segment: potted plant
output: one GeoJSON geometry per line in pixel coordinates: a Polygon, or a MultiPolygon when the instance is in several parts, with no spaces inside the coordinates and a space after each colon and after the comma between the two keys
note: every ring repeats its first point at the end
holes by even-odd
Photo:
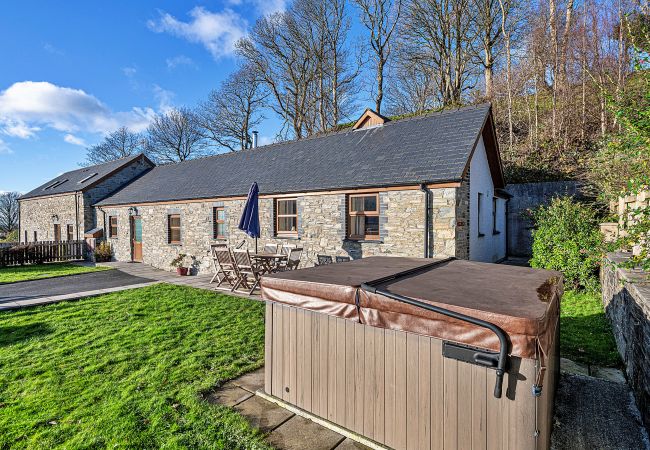
{"type": "Polygon", "coordinates": [[[183,253],[179,253],[176,258],[174,258],[170,264],[171,266],[176,268],[177,272],[180,276],[186,276],[188,273],[188,268],[183,265],[186,257],[187,255],[183,253]]]}

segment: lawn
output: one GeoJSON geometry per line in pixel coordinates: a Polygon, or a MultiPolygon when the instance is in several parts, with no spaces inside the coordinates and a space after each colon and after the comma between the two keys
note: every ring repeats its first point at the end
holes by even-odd
{"type": "Polygon", "coordinates": [[[83,300],[15,311],[0,313],[0,448],[218,448],[229,449],[265,447],[262,436],[251,428],[243,418],[227,408],[209,404],[200,396],[217,385],[263,365],[264,305],[258,302],[185,287],[161,284],[83,300]]]}
{"type": "Polygon", "coordinates": [[[617,352],[610,324],[607,321],[599,293],[566,291],[563,296],[561,304],[561,312],[560,329],[561,335],[560,344],[562,357],[587,364],[609,367],[616,367],[621,365],[620,357],[617,352]]]}
{"type": "Polygon", "coordinates": [[[107,267],[92,267],[75,265],[70,263],[49,263],[47,264],[41,264],[22,266],[0,268],[0,284],[7,283],[56,277],[106,270],[111,270],[107,267]]]}

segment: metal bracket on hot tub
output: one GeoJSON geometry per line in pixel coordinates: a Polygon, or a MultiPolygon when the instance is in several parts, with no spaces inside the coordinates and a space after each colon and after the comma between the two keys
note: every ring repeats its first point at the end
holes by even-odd
{"type": "MultiPolygon", "coordinates": [[[[374,284],[380,284],[412,274],[414,270],[361,284],[360,288],[367,292],[378,294],[397,301],[470,323],[474,325],[488,329],[496,334],[500,342],[499,353],[471,351],[474,354],[481,353],[477,356],[472,356],[472,363],[479,364],[496,370],[496,379],[494,391],[494,397],[501,398],[502,392],[503,378],[507,368],[508,358],[508,350],[509,342],[506,333],[499,327],[492,323],[439,307],[408,297],[393,293],[389,291],[375,287],[374,284]]],[[[464,352],[460,350],[460,345],[451,352],[457,356],[466,356],[464,352]]],[[[454,359],[461,359],[463,358],[457,357],[454,359]]]]}

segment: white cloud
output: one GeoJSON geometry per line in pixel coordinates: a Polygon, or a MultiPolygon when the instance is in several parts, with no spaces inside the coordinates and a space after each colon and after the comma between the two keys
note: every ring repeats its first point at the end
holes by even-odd
{"type": "Polygon", "coordinates": [[[196,68],[195,62],[190,58],[184,55],[179,55],[174,57],[166,59],[167,68],[171,70],[179,66],[184,65],[196,68]]]}
{"type": "Polygon", "coordinates": [[[285,0],[253,0],[252,2],[259,12],[263,15],[268,15],[272,14],[276,12],[281,12],[286,9],[287,3],[285,0]]]}
{"type": "Polygon", "coordinates": [[[82,90],[58,86],[48,82],[23,81],[15,83],[5,90],[0,92],[0,131],[10,136],[26,138],[30,137],[43,128],[49,128],[68,133],[80,132],[99,133],[106,133],[114,130],[120,126],[126,126],[136,131],[145,129],[155,114],[153,108],[133,108],[129,111],[113,112],[98,99],[82,90]]]}
{"type": "Polygon", "coordinates": [[[156,20],[150,20],[146,23],[152,31],[160,33],[165,32],[192,42],[202,44],[212,55],[216,59],[234,54],[236,42],[245,35],[248,23],[245,19],[232,10],[227,8],[220,12],[211,12],[202,7],[195,7],[189,12],[190,20],[186,22],[179,20],[168,13],[160,12],[160,17],[156,20]]]}
{"type": "Polygon", "coordinates": [[[83,146],[87,146],[86,142],[82,139],[78,137],[71,134],[66,134],[64,137],[64,141],[70,144],[74,145],[83,146]]]}
{"type": "Polygon", "coordinates": [[[163,88],[156,84],[154,84],[153,88],[153,92],[154,98],[158,101],[159,107],[161,111],[165,112],[173,108],[173,98],[175,97],[175,93],[169,90],[163,88]]]}
{"type": "Polygon", "coordinates": [[[137,69],[134,67],[123,67],[122,70],[123,74],[127,77],[131,78],[132,77],[137,73],[137,69]]]}
{"type": "Polygon", "coordinates": [[[64,52],[51,44],[47,42],[43,44],[43,49],[47,52],[53,54],[53,55],[62,56],[64,55],[64,52]]]}
{"type": "Polygon", "coordinates": [[[274,137],[268,136],[260,136],[258,142],[258,146],[263,146],[272,144],[277,141],[276,140],[274,137]]]}
{"type": "Polygon", "coordinates": [[[13,137],[17,137],[22,139],[26,139],[33,136],[41,128],[33,126],[29,126],[25,123],[21,121],[14,120],[8,119],[2,128],[2,132],[7,135],[13,137]]]}
{"type": "Polygon", "coordinates": [[[5,154],[11,154],[14,152],[13,151],[1,138],[0,141],[0,155],[5,154]]]}

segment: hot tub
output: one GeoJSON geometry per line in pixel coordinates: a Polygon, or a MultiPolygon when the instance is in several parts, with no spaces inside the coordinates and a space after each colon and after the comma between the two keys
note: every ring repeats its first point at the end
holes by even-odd
{"type": "Polygon", "coordinates": [[[545,449],[549,447],[554,393],[559,365],[559,304],[562,292],[562,278],[558,272],[449,259],[442,260],[390,257],[372,257],[354,261],[282,273],[262,278],[261,289],[266,305],[265,393],[307,415],[319,417],[353,437],[361,436],[378,444],[398,449],[545,449]]]}

